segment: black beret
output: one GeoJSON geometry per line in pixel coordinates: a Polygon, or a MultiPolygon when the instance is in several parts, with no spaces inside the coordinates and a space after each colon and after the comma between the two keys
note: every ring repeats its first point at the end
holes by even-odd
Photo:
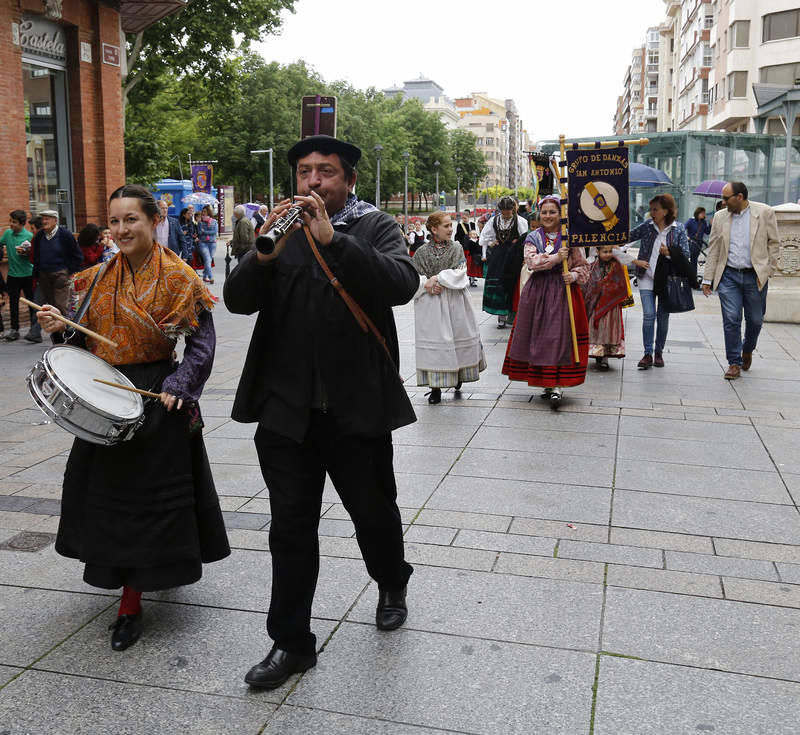
{"type": "Polygon", "coordinates": [[[315,135],[306,137],[294,145],[288,152],[287,157],[291,166],[295,167],[298,160],[313,152],[319,152],[325,155],[338,154],[354,168],[361,158],[361,150],[356,146],[327,135],[315,135]]]}

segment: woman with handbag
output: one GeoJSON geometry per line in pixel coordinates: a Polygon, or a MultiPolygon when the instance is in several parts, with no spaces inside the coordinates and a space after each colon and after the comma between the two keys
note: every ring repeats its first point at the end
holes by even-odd
{"type": "Polygon", "coordinates": [[[637,365],[640,370],[652,367],[664,367],[663,352],[667,337],[670,312],[689,310],[677,304],[669,304],[667,300],[667,288],[671,278],[685,278],[688,272],[690,253],[688,239],[683,225],[677,221],[677,208],[674,198],[668,193],[656,195],[650,202],[650,218],[630,232],[629,242],[641,241],[637,259],[632,261],[635,266],[643,312],[643,332],[644,355],[637,365]]]}
{"type": "Polygon", "coordinates": [[[213,259],[215,253],[217,241],[218,227],[217,221],[213,218],[211,209],[209,205],[205,205],[202,210],[202,214],[198,223],[198,230],[199,240],[197,247],[203,260],[204,272],[203,280],[210,284],[214,282],[212,269],[213,259]]]}

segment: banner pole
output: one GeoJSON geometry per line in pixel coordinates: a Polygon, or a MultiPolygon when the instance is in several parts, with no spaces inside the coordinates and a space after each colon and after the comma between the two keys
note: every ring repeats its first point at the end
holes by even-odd
{"type": "MultiPolygon", "coordinates": [[[[566,162],[566,139],[564,134],[559,136],[561,162],[559,163],[558,178],[559,187],[561,194],[561,224],[562,246],[569,246],[567,221],[568,217],[568,196],[566,162]]],[[[577,337],[573,304],[571,296],[571,284],[565,283],[566,297],[568,306],[574,359],[575,363],[580,363],[580,358],[577,337]]],[[[569,273],[568,262],[566,258],[563,262],[563,273],[569,273]]]]}

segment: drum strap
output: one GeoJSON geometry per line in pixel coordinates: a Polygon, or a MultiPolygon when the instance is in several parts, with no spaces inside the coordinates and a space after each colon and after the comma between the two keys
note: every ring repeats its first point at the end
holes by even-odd
{"type": "Polygon", "coordinates": [[[93,290],[101,275],[104,271],[107,263],[103,263],[97,272],[80,307],[76,313],[73,320],[75,322],[79,324],[89,307],[93,290]]]}

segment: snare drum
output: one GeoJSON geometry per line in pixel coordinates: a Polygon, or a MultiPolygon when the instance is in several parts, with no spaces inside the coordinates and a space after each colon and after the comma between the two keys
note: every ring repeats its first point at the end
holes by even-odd
{"type": "Polygon", "coordinates": [[[76,436],[94,444],[111,445],[131,439],[144,420],[144,407],[141,395],[94,382],[94,377],[135,388],[127,377],[100,358],[83,349],[64,345],[50,348],[34,366],[27,379],[29,391],[35,403],[52,421],[76,436]]]}

